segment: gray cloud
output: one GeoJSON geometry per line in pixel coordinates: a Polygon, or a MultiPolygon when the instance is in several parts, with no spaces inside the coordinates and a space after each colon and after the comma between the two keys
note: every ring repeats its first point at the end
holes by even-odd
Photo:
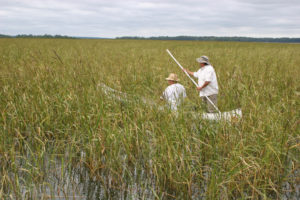
{"type": "Polygon", "coordinates": [[[12,0],[8,1],[0,0],[0,33],[13,35],[18,34],[56,34],[80,36],[88,36],[111,37],[130,35],[133,36],[152,36],[167,35],[172,36],[181,35],[208,36],[206,35],[225,36],[243,36],[266,37],[300,37],[300,0],[218,0],[214,1],[204,0],[187,0],[183,1],[173,0],[131,0],[127,1],[115,0],[97,0],[87,0],[85,1],[75,0],[12,0]]]}

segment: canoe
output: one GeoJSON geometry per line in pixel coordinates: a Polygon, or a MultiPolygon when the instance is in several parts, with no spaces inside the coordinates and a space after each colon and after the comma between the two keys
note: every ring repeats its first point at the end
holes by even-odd
{"type": "MultiPolygon", "coordinates": [[[[199,115],[195,113],[193,113],[194,118],[195,117],[200,117],[203,119],[208,120],[219,121],[223,120],[224,121],[236,121],[240,118],[242,117],[242,110],[240,108],[226,112],[216,113],[203,113],[199,115]]],[[[131,96],[126,93],[119,91],[109,87],[103,83],[98,83],[97,87],[101,88],[105,95],[113,99],[120,101],[128,102],[132,102],[133,100],[134,99],[138,99],[136,98],[132,98],[132,96],[131,96]]],[[[154,102],[142,97],[139,97],[140,102],[150,106],[154,106],[158,107],[159,110],[163,110],[167,107],[165,106],[160,106],[155,104],[154,102]]],[[[177,116],[177,111],[174,111],[177,116]]]]}
{"type": "Polygon", "coordinates": [[[240,108],[226,112],[216,113],[204,113],[201,115],[202,119],[213,120],[219,121],[222,120],[230,121],[235,120],[241,118],[242,118],[242,110],[240,108]]]}

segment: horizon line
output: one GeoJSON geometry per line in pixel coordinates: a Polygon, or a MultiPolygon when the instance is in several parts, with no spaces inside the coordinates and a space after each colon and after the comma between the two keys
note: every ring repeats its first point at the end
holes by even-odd
{"type": "Polygon", "coordinates": [[[215,36],[211,35],[205,36],[185,35],[170,36],[166,35],[154,36],[139,36],[135,35],[127,36],[129,35],[119,36],[110,37],[94,36],[76,36],[57,34],[18,34],[14,35],[4,34],[0,33],[0,37],[3,36],[13,37],[24,36],[40,37],[41,36],[58,37],[62,37],[81,38],[86,38],[105,39],[109,39],[128,38],[143,38],[147,39],[154,38],[173,38],[182,37],[201,38],[207,38],[211,37],[216,38],[245,38],[264,39],[300,39],[300,35],[299,37],[292,37],[286,36],[274,37],[266,36],[262,37],[248,36],[241,36],[237,35],[233,36],[215,36]]]}

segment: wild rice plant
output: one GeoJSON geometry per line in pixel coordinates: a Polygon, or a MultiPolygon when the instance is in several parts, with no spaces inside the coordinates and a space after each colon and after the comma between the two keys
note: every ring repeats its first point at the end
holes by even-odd
{"type": "Polygon", "coordinates": [[[109,198],[130,199],[134,198],[161,199],[262,199],[299,198],[299,100],[300,88],[299,84],[300,46],[296,44],[249,43],[229,42],[102,40],[50,39],[0,39],[0,164],[0,198],[11,199],[34,199],[59,197],[85,199],[109,198]],[[201,113],[201,102],[194,87],[164,50],[169,48],[183,66],[192,70],[199,69],[194,59],[204,54],[209,57],[217,73],[220,89],[218,106],[222,112],[241,107],[244,118],[230,122],[213,122],[194,117],[193,113],[201,113]],[[166,85],[165,78],[171,72],[177,73],[187,90],[188,98],[187,105],[180,110],[177,116],[167,109],[158,109],[164,104],[158,99],[166,85]],[[116,90],[126,93],[131,97],[131,101],[122,101],[109,97],[96,85],[103,83],[116,90]],[[141,97],[158,106],[141,103],[141,97]]]}

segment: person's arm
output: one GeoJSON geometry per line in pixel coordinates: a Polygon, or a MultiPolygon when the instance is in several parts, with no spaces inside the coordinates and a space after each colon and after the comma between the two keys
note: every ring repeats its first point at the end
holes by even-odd
{"type": "Polygon", "coordinates": [[[194,76],[194,72],[190,71],[187,69],[183,68],[183,71],[185,71],[190,75],[194,76]]]}
{"type": "Polygon", "coordinates": [[[213,78],[213,72],[214,71],[210,70],[208,71],[207,71],[205,75],[205,80],[204,78],[205,81],[203,85],[198,87],[197,88],[198,91],[200,91],[204,88],[208,86],[206,85],[209,85],[211,82],[213,78]]]}
{"type": "Polygon", "coordinates": [[[161,102],[162,101],[165,100],[165,90],[160,97],[161,102]]]}
{"type": "Polygon", "coordinates": [[[198,92],[199,91],[206,87],[210,82],[211,81],[205,81],[205,82],[202,86],[198,87],[197,88],[198,92]]]}
{"type": "Polygon", "coordinates": [[[168,87],[167,87],[160,97],[161,102],[162,101],[167,100],[168,92],[168,87]]]}

